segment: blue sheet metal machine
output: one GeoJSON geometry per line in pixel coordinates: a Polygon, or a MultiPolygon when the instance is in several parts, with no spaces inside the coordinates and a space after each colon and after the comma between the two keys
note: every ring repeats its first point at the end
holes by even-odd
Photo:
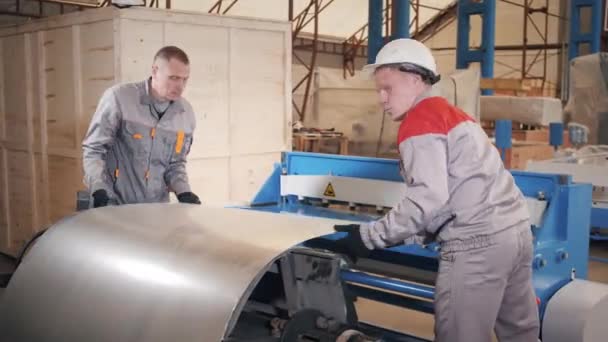
{"type": "MultiPolygon", "coordinates": [[[[57,223],[31,244],[0,297],[0,336],[9,341],[76,341],[89,340],[267,342],[386,342],[427,341],[406,328],[396,331],[382,327],[382,321],[370,322],[360,319],[356,299],[360,298],[426,313],[433,313],[438,246],[405,245],[373,251],[369,257],[352,262],[340,254],[337,242],[343,233],[327,233],[335,223],[371,221],[378,218],[403,199],[406,188],[400,177],[398,161],[394,160],[302,153],[286,153],[249,206],[238,208],[225,208],[179,204],[138,204],[87,210],[57,223]]],[[[608,333],[604,320],[608,313],[608,285],[587,281],[588,235],[591,205],[591,185],[573,183],[570,176],[513,172],[517,184],[525,196],[531,215],[531,229],[534,234],[533,280],[542,320],[542,342],[601,342],[608,333]]]]}
{"type": "MultiPolygon", "coordinates": [[[[294,152],[284,153],[282,163],[275,165],[274,171],[257,194],[248,209],[279,213],[321,217],[363,222],[376,219],[390,207],[389,203],[398,199],[403,192],[398,160],[294,152]]],[[[516,183],[526,198],[530,210],[535,253],[533,264],[533,279],[541,318],[545,318],[545,313],[552,298],[557,292],[575,279],[586,279],[589,242],[588,237],[591,204],[591,184],[574,184],[570,176],[512,171],[516,183]]],[[[356,295],[378,301],[431,313],[434,293],[432,274],[437,270],[438,245],[403,245],[383,250],[374,250],[369,259],[343,268],[341,274],[342,278],[356,295]]],[[[344,233],[337,233],[306,242],[307,247],[331,250],[336,239],[342,237],[344,233]]]]}

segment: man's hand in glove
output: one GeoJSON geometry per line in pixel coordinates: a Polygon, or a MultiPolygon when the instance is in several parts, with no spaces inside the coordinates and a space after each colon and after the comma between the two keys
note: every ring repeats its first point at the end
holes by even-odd
{"type": "Polygon", "coordinates": [[[362,240],[360,232],[360,224],[351,224],[347,225],[335,225],[334,227],[335,231],[340,232],[346,232],[347,236],[336,241],[336,252],[342,253],[347,255],[353,262],[356,262],[358,258],[364,258],[369,256],[371,250],[366,247],[362,240]]]}
{"type": "Polygon", "coordinates": [[[101,189],[95,191],[92,195],[93,199],[93,207],[95,208],[107,206],[109,201],[109,198],[106,191],[107,190],[101,189]]]}
{"type": "Polygon", "coordinates": [[[200,206],[201,202],[198,196],[191,192],[184,192],[177,195],[178,200],[180,203],[199,204],[200,206]]]}

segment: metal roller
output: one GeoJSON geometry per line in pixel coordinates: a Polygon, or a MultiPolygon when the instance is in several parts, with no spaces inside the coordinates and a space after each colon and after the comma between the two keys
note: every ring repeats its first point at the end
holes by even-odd
{"type": "Polygon", "coordinates": [[[553,296],[548,304],[543,323],[542,341],[553,342],[582,342],[605,341],[608,331],[605,320],[608,315],[608,285],[584,280],[574,280],[564,286],[553,296]]]}

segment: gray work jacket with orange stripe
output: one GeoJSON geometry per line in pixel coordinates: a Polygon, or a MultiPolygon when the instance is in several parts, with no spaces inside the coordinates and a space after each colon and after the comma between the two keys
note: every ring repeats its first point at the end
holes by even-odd
{"type": "Polygon", "coordinates": [[[83,142],[83,161],[85,182],[91,193],[104,188],[110,197],[119,204],[136,203],[169,202],[169,190],[178,194],[190,191],[186,168],[187,156],[191,146],[193,133],[195,129],[195,116],[191,106],[185,99],[174,100],[160,119],[153,106],[155,100],[149,90],[150,79],[141,82],[117,85],[106,90],[99,103],[83,142]]]}
{"type": "Polygon", "coordinates": [[[450,104],[443,98],[430,96],[419,100],[402,121],[398,135],[398,144],[401,157],[401,172],[406,184],[406,196],[381,219],[361,226],[361,237],[368,248],[382,248],[403,242],[440,242],[464,240],[497,233],[530,219],[526,203],[510,172],[505,169],[498,153],[479,124],[465,113],[450,104]]]}

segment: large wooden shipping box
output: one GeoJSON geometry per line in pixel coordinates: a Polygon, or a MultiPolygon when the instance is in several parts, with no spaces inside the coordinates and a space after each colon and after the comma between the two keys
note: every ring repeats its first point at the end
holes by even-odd
{"type": "Polygon", "coordinates": [[[193,188],[205,203],[232,203],[250,200],[280,158],[280,152],[291,148],[291,31],[290,23],[143,8],[120,9],[109,7],[38,20],[0,29],[0,184],[0,251],[14,254],[34,232],[75,211],[76,191],[83,188],[82,157],[81,142],[103,91],[114,84],[139,81],[149,77],[153,56],[163,45],[177,45],[190,54],[191,74],[185,95],[195,109],[197,116],[197,128],[187,167],[193,188]]]}

